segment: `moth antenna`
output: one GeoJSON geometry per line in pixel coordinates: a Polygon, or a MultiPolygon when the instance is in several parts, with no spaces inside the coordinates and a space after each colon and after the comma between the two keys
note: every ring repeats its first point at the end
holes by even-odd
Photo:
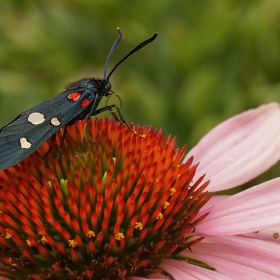
{"type": "MultiPolygon", "coordinates": [[[[152,37],[142,42],[138,45],[131,51],[121,60],[119,61],[111,71],[107,77],[107,80],[109,80],[109,79],[112,74],[120,64],[124,61],[131,55],[139,50],[148,44],[155,40],[158,35],[157,31],[152,37]]],[[[113,49],[114,45],[112,48],[113,49]]],[[[108,61],[108,58],[107,59],[108,61]]]]}
{"type": "Polygon", "coordinates": [[[103,79],[106,79],[106,74],[109,62],[111,57],[121,40],[123,36],[123,34],[121,30],[119,29],[121,28],[117,28],[117,30],[119,34],[119,36],[114,43],[107,57],[104,69],[104,74],[103,79]]]}

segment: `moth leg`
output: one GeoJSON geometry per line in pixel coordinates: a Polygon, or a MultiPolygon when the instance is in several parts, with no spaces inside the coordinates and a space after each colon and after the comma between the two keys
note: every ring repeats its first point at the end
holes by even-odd
{"type": "Polygon", "coordinates": [[[88,115],[87,114],[86,123],[86,133],[89,139],[93,142],[95,142],[92,138],[89,133],[89,129],[88,129],[91,116],[93,115],[94,110],[99,102],[100,101],[98,101],[100,97],[98,96],[100,95],[96,94],[94,100],[90,111],[88,115]]]}
{"type": "Polygon", "coordinates": [[[89,129],[88,129],[91,116],[89,114],[86,119],[86,133],[87,135],[90,140],[90,141],[95,142],[92,138],[90,134],[89,133],[89,129]]]}
{"type": "MultiPolygon", "coordinates": [[[[49,148],[43,157],[43,159],[45,159],[51,151],[52,150],[52,146],[51,144],[49,148]]],[[[53,135],[54,141],[55,139],[55,135],[53,135]]]]}
{"type": "Polygon", "coordinates": [[[57,159],[59,159],[61,154],[61,152],[63,145],[67,132],[67,125],[65,125],[61,139],[61,140],[58,151],[57,159]]]}
{"type": "Polygon", "coordinates": [[[113,105],[109,105],[105,107],[99,109],[92,112],[92,116],[95,115],[96,115],[105,111],[110,111],[110,112],[114,118],[116,120],[122,124],[122,125],[126,127],[134,134],[142,138],[146,138],[146,135],[141,135],[139,134],[128,125],[125,120],[118,106],[114,104],[113,105]],[[112,111],[113,107],[115,110],[116,111],[112,111]]]}

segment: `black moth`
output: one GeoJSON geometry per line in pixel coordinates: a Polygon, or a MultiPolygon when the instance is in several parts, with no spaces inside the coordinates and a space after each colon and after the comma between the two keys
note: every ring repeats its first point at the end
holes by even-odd
{"type": "Polygon", "coordinates": [[[106,61],[104,69],[104,75],[102,79],[89,78],[85,78],[73,83],[69,84],[64,91],[50,99],[43,102],[22,113],[9,123],[4,126],[0,129],[0,170],[13,166],[25,159],[30,155],[49,138],[53,135],[63,126],[65,126],[59,151],[60,152],[67,129],[67,125],[72,125],[77,121],[87,118],[87,122],[89,122],[90,117],[109,110],[115,119],[119,121],[134,133],[138,134],[130,128],[125,121],[117,105],[110,105],[97,109],[102,97],[107,97],[115,93],[111,90],[111,86],[109,79],[112,74],[119,65],[132,54],[151,42],[157,37],[157,32],[153,36],[139,44],[114,67],[106,78],[106,74],[109,61],[112,55],[122,38],[122,31],[118,29],[119,36],[112,46],[106,61]]]}

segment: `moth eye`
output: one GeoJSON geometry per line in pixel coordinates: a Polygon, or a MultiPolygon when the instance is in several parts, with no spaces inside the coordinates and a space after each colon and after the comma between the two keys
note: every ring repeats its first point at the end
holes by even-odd
{"type": "Polygon", "coordinates": [[[107,83],[106,85],[105,83],[105,90],[106,92],[111,90],[111,83],[107,83]]]}

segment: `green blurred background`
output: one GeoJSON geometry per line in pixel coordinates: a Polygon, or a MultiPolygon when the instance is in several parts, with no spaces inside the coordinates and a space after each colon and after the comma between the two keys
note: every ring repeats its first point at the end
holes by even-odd
{"type": "MultiPolygon", "coordinates": [[[[23,111],[63,91],[66,84],[84,77],[102,77],[104,64],[108,53],[118,34],[116,28],[120,27],[124,34],[124,38],[111,60],[109,70],[138,43],[159,31],[159,36],[154,42],[135,54],[119,67],[111,79],[113,90],[121,94],[123,104],[122,112],[126,120],[144,125],[151,125],[157,129],[163,127],[165,134],[177,135],[178,147],[188,143],[188,148],[194,146],[201,137],[217,124],[235,114],[271,101],[280,101],[280,5],[278,0],[252,1],[229,0],[225,1],[204,0],[140,1],[116,1],[68,0],[60,1],[2,0],[0,4],[0,120],[1,126],[23,111]]],[[[280,175],[279,165],[253,183],[280,175]]]]}

